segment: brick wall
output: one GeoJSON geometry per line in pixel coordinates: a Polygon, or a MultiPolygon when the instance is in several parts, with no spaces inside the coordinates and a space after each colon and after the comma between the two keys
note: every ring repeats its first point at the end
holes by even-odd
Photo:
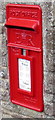
{"type": "Polygon", "coordinates": [[[0,98],[1,100],[0,104],[1,108],[0,111],[0,118],[3,117],[3,118],[7,117],[11,118],[15,117],[16,118],[34,118],[32,117],[37,118],[54,118],[55,114],[55,110],[54,108],[55,102],[54,97],[55,99],[54,93],[55,95],[55,90],[54,90],[55,89],[54,85],[55,83],[54,79],[55,75],[55,70],[53,66],[55,64],[53,53],[54,43],[54,27],[55,29],[54,20],[54,11],[55,13],[54,2],[55,4],[54,0],[48,0],[50,1],[44,0],[30,0],[30,2],[27,1],[29,0],[19,0],[19,3],[18,0],[3,0],[5,1],[0,1],[0,90],[1,88],[0,93],[0,98]],[[8,57],[7,52],[8,54],[7,47],[7,41],[6,30],[4,26],[5,21],[6,17],[6,4],[8,3],[14,3],[18,4],[20,3],[24,4],[22,3],[29,4],[37,4],[41,6],[42,10],[42,18],[43,22],[42,20],[43,26],[43,56],[44,72],[44,77],[43,86],[44,90],[43,88],[44,104],[44,111],[42,113],[31,110],[17,105],[11,103],[9,97],[10,97],[9,92],[9,79],[8,62],[8,57]],[[54,88],[53,90],[53,88],[54,86],[54,88]],[[54,64],[53,63],[54,61],[54,64]]]}

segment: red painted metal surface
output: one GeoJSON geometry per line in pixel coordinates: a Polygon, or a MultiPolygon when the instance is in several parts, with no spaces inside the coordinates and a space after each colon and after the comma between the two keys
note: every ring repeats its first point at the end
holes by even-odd
{"type": "MultiPolygon", "coordinates": [[[[42,12],[40,6],[36,5],[30,5],[14,4],[8,4],[6,7],[6,24],[5,24],[7,28],[8,44],[7,43],[8,49],[8,53],[9,69],[10,85],[10,98],[12,102],[13,103],[29,108],[40,112],[43,111],[44,107],[43,100],[43,57],[42,40],[42,12]],[[20,60],[26,60],[30,61],[30,67],[31,87],[31,91],[28,91],[19,87],[19,66],[18,61],[20,60]],[[24,48],[26,51],[26,55],[24,55],[23,56],[22,51],[24,48]]],[[[24,74],[25,76],[25,73],[24,74]]]]}

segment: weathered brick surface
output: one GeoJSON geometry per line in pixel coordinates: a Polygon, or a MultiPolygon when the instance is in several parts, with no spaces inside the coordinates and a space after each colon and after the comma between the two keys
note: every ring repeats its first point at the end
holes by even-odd
{"type": "Polygon", "coordinates": [[[50,116],[53,116],[53,103],[47,103],[49,104],[45,104],[45,113],[50,116]]]}
{"type": "MultiPolygon", "coordinates": [[[[53,63],[54,66],[54,72],[55,71],[55,2],[54,1],[53,8],[54,8],[53,11],[53,20],[54,18],[53,23],[54,30],[53,33],[53,39],[54,47],[53,45],[54,52],[53,57],[54,55],[54,65],[53,63]]],[[[53,89],[53,94],[54,92],[53,97],[53,114],[55,117],[55,72],[54,73],[53,76],[53,86],[54,84],[53,89]]]]}
{"type": "Polygon", "coordinates": [[[0,67],[2,63],[2,51],[1,53],[2,45],[2,40],[1,42],[2,38],[2,34],[0,34],[0,67]]]}
{"type": "MultiPolygon", "coordinates": [[[[19,0],[19,3],[18,0],[5,0],[1,2],[0,7],[0,83],[1,89],[0,93],[3,93],[1,94],[0,94],[0,98],[2,101],[2,109],[1,111],[2,115],[0,115],[1,116],[5,118],[5,117],[14,118],[14,117],[19,118],[30,118],[28,117],[35,118],[50,118],[48,117],[53,118],[55,115],[55,88],[54,84],[55,86],[55,80],[52,79],[55,78],[55,68],[53,66],[53,60],[54,58],[53,53],[53,40],[55,36],[54,32],[53,31],[54,25],[55,27],[54,18],[55,11],[54,4],[54,0],[48,0],[50,1],[44,0],[29,0],[31,1],[25,0],[19,0]],[[8,68],[7,51],[7,41],[6,30],[4,26],[6,16],[5,13],[6,12],[5,9],[7,3],[11,3],[9,2],[13,3],[34,4],[39,4],[41,6],[42,10],[42,15],[43,31],[43,53],[44,73],[43,87],[44,87],[43,93],[44,99],[44,111],[42,113],[31,110],[17,105],[13,104],[10,102],[9,87],[9,75],[8,68]],[[54,73],[54,78],[53,76],[54,73]],[[54,97],[53,95],[54,93],[54,97]]],[[[55,60],[54,60],[54,64],[55,64],[55,60]]],[[[55,55],[55,50],[54,53],[55,55]]]]}

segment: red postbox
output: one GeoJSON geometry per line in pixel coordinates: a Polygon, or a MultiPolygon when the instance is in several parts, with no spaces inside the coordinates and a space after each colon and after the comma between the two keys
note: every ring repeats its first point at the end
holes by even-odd
{"type": "Polygon", "coordinates": [[[8,45],[7,43],[8,49],[8,55],[9,67],[10,85],[10,98],[12,102],[13,103],[29,108],[38,111],[43,111],[44,106],[43,103],[43,57],[42,40],[42,12],[40,6],[36,5],[31,5],[13,4],[8,4],[6,7],[6,22],[5,26],[7,27],[8,45]]]}

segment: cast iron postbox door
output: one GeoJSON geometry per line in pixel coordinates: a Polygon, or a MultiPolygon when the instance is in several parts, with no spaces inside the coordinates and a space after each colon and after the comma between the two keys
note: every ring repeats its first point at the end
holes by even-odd
{"type": "Polygon", "coordinates": [[[5,24],[7,28],[7,32],[8,42],[7,47],[8,45],[8,52],[9,68],[10,86],[10,98],[12,102],[13,103],[24,106],[25,107],[38,111],[43,111],[43,57],[42,52],[43,54],[42,45],[42,12],[40,6],[36,5],[28,5],[12,4],[8,4],[6,7],[6,24],[5,24]]]}

